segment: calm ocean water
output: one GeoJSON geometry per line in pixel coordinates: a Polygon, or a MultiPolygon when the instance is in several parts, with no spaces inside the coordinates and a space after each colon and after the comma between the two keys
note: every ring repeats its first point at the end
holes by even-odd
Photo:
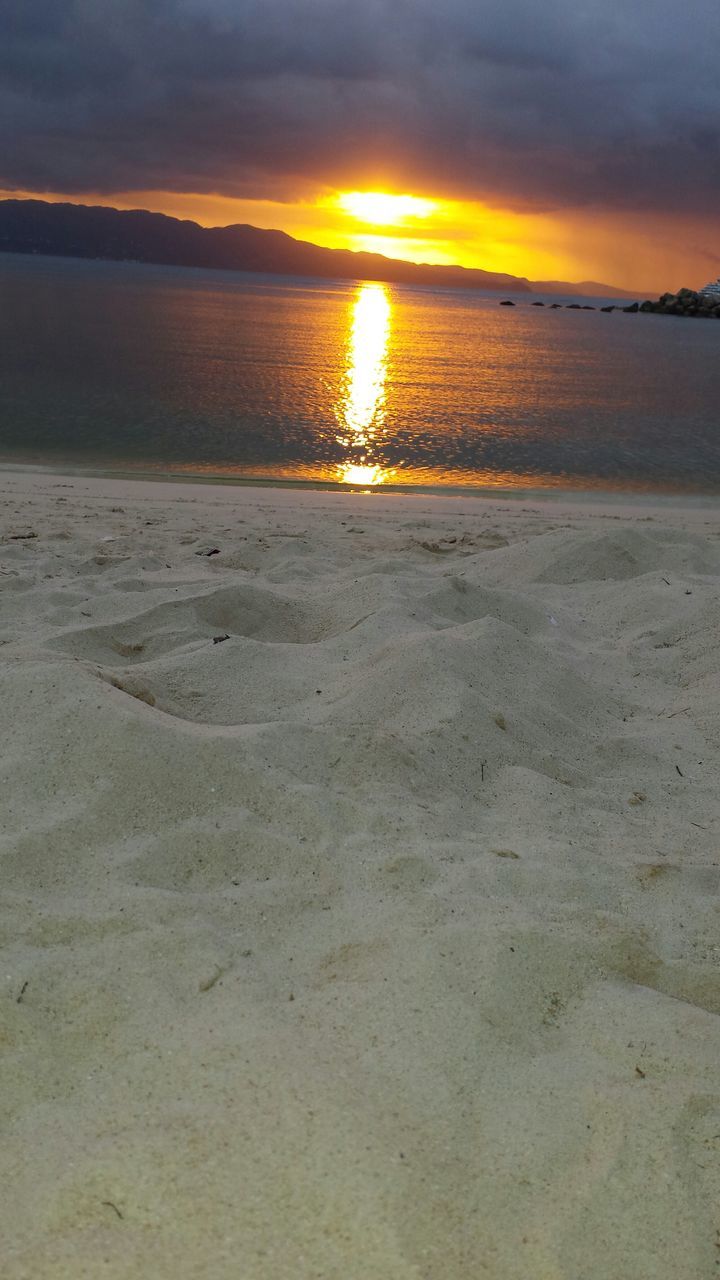
{"type": "Polygon", "coordinates": [[[388,285],[315,282],[217,272],[0,254],[0,461],[259,479],[407,485],[592,488],[707,493],[720,492],[720,324],[657,316],[531,307],[532,296],[516,295],[516,308],[499,307],[500,295],[408,289],[388,285]]]}

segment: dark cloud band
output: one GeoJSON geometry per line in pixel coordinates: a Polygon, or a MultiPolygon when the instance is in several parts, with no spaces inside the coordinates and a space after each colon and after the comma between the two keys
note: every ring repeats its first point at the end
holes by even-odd
{"type": "Polygon", "coordinates": [[[275,198],[317,185],[377,184],[547,208],[574,206],[715,212],[720,191],[720,5],[714,0],[557,0],[450,0],[442,8],[421,0],[183,0],[0,0],[0,186],[69,192],[163,189],[275,198]]]}

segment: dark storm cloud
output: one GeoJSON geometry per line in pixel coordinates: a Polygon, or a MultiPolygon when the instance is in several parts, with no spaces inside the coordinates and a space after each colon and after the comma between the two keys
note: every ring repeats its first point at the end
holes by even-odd
{"type": "Polygon", "coordinates": [[[607,207],[715,211],[720,190],[720,5],[717,0],[454,0],[438,6],[422,0],[52,0],[0,0],[0,186],[65,192],[159,189],[292,198],[303,185],[385,182],[401,187],[550,207],[590,203],[607,207]]]}

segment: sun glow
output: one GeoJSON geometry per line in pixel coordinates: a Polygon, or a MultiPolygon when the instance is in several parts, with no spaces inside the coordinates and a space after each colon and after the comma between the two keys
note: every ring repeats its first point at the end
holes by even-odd
{"type": "Polygon", "coordinates": [[[372,487],[385,482],[386,477],[380,466],[375,466],[347,464],[342,468],[341,479],[343,483],[367,487],[372,487]]]}
{"type": "Polygon", "coordinates": [[[341,210],[358,221],[366,224],[382,226],[398,226],[411,219],[425,219],[431,217],[438,207],[435,201],[409,195],[395,195],[378,192],[367,192],[355,191],[342,193],[337,197],[337,203],[341,210]]]}
{"type": "Polygon", "coordinates": [[[380,284],[364,284],[359,287],[352,309],[351,328],[347,348],[347,365],[343,392],[336,408],[340,431],[336,439],[348,451],[348,458],[339,466],[339,478],[343,483],[373,486],[387,482],[390,474],[373,460],[373,449],[384,424],[385,390],[391,315],[391,306],[387,289],[380,284]]]}

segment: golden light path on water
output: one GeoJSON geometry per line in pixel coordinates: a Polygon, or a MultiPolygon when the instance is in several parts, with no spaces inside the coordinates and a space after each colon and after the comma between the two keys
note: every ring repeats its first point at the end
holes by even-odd
{"type": "Polygon", "coordinates": [[[346,370],[343,391],[336,408],[339,431],[336,440],[348,451],[347,459],[339,466],[339,478],[343,483],[375,486],[389,481],[390,473],[373,460],[374,446],[384,426],[385,398],[391,318],[391,304],[387,289],[380,283],[365,283],[360,286],[352,307],[351,327],[347,347],[346,370]]]}

